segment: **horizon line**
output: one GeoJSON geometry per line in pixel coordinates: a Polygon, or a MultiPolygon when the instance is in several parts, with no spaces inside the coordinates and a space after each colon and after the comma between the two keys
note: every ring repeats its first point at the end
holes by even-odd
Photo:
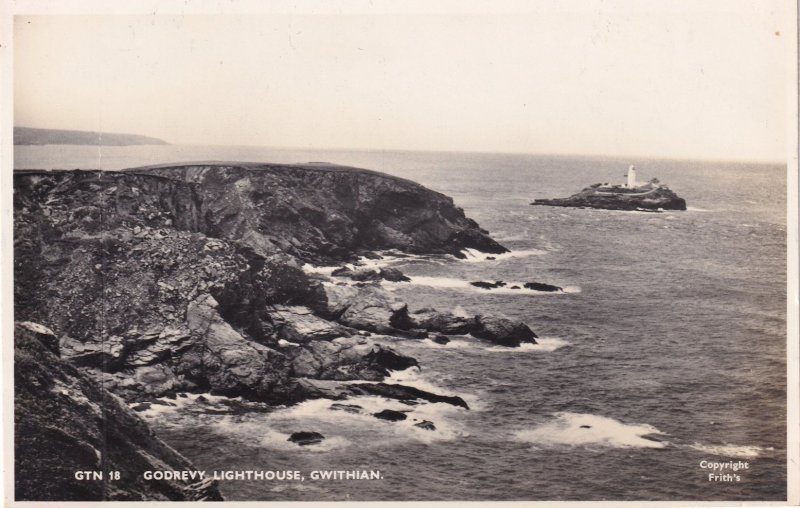
{"type": "MultiPolygon", "coordinates": [[[[343,151],[380,152],[408,152],[443,153],[523,155],[563,157],[634,159],[685,161],[752,164],[784,164],[788,165],[791,159],[789,155],[784,159],[750,159],[720,158],[711,156],[665,155],[577,153],[571,152],[531,152],[515,150],[471,150],[400,148],[327,147],[293,146],[279,146],[256,144],[227,144],[192,142],[175,143],[157,136],[127,132],[56,128],[48,127],[32,127],[21,125],[13,125],[13,128],[20,128],[82,132],[104,134],[117,134],[147,137],[164,141],[168,145],[152,145],[156,146],[191,146],[260,148],[274,150],[343,151]]],[[[56,145],[52,146],[118,146],[114,145],[56,145]]],[[[48,146],[46,145],[27,145],[14,143],[13,146],[48,146]]],[[[127,146],[146,146],[144,145],[123,145],[127,146]]]]}

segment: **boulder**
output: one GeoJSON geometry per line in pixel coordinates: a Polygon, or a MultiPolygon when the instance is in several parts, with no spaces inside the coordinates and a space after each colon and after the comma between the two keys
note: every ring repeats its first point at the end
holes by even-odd
{"type": "Polygon", "coordinates": [[[458,335],[467,334],[473,331],[477,327],[475,318],[470,318],[459,316],[449,312],[440,312],[430,308],[425,308],[415,311],[410,314],[410,318],[415,328],[419,328],[438,333],[449,335],[458,335]]]}
{"type": "Polygon", "coordinates": [[[353,280],[363,282],[372,282],[381,280],[382,277],[380,272],[372,269],[360,269],[350,272],[349,277],[353,280]]]}
{"type": "Polygon", "coordinates": [[[408,316],[407,305],[392,294],[378,286],[372,285],[366,285],[358,289],[347,302],[345,309],[338,319],[341,323],[350,327],[377,333],[390,334],[409,329],[412,324],[408,316]]]}
{"type": "Polygon", "coordinates": [[[564,290],[561,287],[549,284],[536,282],[529,282],[524,284],[525,288],[537,291],[550,292],[561,292],[564,290]]]}
{"type": "Polygon", "coordinates": [[[506,286],[506,283],[502,281],[496,281],[492,282],[488,281],[478,281],[474,282],[470,282],[471,285],[477,287],[484,289],[494,289],[506,286]]]}
{"type": "Polygon", "coordinates": [[[393,370],[402,370],[419,365],[415,359],[398,353],[391,348],[373,343],[361,338],[346,338],[329,342],[323,341],[313,341],[294,351],[286,353],[290,356],[294,376],[318,379],[343,380],[382,380],[393,370]]]}
{"type": "Polygon", "coordinates": [[[152,365],[150,366],[145,366],[135,369],[132,377],[136,383],[133,387],[137,393],[151,395],[156,397],[174,393],[184,388],[183,384],[179,381],[173,371],[165,365],[152,365]]]}
{"type": "Polygon", "coordinates": [[[422,421],[414,424],[414,428],[415,427],[430,431],[434,431],[437,429],[436,428],[433,422],[426,420],[422,421]]]}
{"type": "Polygon", "coordinates": [[[331,275],[337,277],[344,277],[349,278],[354,272],[354,270],[346,266],[345,266],[335,269],[331,272],[331,275]]]}
{"type": "Polygon", "coordinates": [[[353,404],[349,404],[333,403],[329,408],[330,410],[339,411],[343,411],[348,413],[357,414],[363,412],[363,407],[359,405],[353,404]]]}
{"type": "Polygon", "coordinates": [[[412,280],[405,275],[399,270],[395,268],[384,268],[380,270],[380,275],[382,279],[393,282],[408,282],[412,280]]]}
{"type": "Polygon", "coordinates": [[[387,409],[383,410],[373,414],[374,417],[380,419],[390,421],[402,421],[407,419],[407,415],[403,412],[387,409]]]}
{"type": "Polygon", "coordinates": [[[503,346],[514,347],[518,347],[522,343],[536,343],[535,339],[536,335],[528,326],[523,323],[496,316],[487,315],[476,317],[476,328],[471,332],[473,336],[490,341],[503,346]]]}
{"type": "Polygon", "coordinates": [[[444,335],[440,334],[436,334],[432,336],[429,336],[429,339],[436,343],[441,345],[445,345],[449,343],[450,339],[444,335]]]}
{"type": "Polygon", "coordinates": [[[300,446],[306,446],[314,444],[318,444],[322,442],[325,438],[322,434],[312,431],[301,431],[292,433],[290,437],[286,440],[297,444],[300,446]]]}
{"type": "Polygon", "coordinates": [[[352,335],[349,329],[337,323],[326,320],[313,314],[309,308],[301,306],[273,306],[269,311],[278,337],[291,342],[302,343],[318,340],[331,340],[338,337],[346,337],[352,335]]]}

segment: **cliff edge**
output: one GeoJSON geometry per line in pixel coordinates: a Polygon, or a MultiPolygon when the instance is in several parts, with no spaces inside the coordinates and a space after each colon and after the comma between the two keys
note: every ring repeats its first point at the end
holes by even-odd
{"type": "Polygon", "coordinates": [[[57,337],[48,328],[35,323],[21,322],[15,324],[15,395],[14,431],[15,435],[15,498],[19,501],[60,501],[222,500],[215,481],[143,480],[143,471],[165,469],[195,471],[188,460],[153,435],[144,421],[122,401],[89,378],[68,362],[61,359],[57,337]],[[102,475],[101,480],[92,476],[85,479],[77,478],[76,473],[90,471],[102,475]]]}

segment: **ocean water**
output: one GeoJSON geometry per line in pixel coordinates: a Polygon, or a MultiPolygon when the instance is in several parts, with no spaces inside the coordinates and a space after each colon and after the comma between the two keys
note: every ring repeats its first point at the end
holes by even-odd
{"type": "Polygon", "coordinates": [[[500,313],[527,322],[541,338],[538,345],[509,349],[461,337],[442,347],[429,341],[381,339],[419,359],[423,369],[395,373],[392,380],[465,398],[470,411],[443,404],[406,405],[372,396],[351,400],[372,413],[384,408],[411,410],[406,422],[388,423],[367,415],[330,411],[330,401],[312,401],[288,408],[223,411],[226,400],[185,398],[177,408],[157,408],[144,414],[159,435],[204,470],[373,470],[381,470],[382,480],[320,481],[223,481],[220,488],[228,500],[778,500],[786,497],[786,167],[781,165],[715,162],[501,154],[287,150],[245,147],[125,147],[25,146],[15,148],[15,168],[120,168],[173,161],[226,160],[281,162],[325,161],[373,169],[409,178],[448,195],[513,253],[490,260],[478,255],[462,261],[446,257],[390,258],[384,262],[412,276],[412,283],[386,283],[414,309],[427,306],[469,313],[500,313]],[[594,182],[621,182],[628,164],[636,164],[641,180],[657,177],[687,200],[689,211],[654,214],[529,206],[535,198],[567,196],[594,182]],[[465,283],[474,280],[535,281],[564,286],[565,293],[477,289],[465,283]],[[736,471],[739,481],[710,481],[706,462],[746,461],[749,468],[736,471]],[[296,430],[315,430],[328,437],[320,446],[300,448],[285,441],[296,430]],[[436,432],[413,427],[414,419],[434,421],[436,432]]]}

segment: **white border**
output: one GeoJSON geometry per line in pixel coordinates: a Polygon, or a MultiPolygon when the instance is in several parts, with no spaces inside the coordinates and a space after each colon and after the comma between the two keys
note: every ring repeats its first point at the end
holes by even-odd
{"type": "MultiPolygon", "coordinates": [[[[148,0],[132,1],[92,0],[0,0],[0,167],[2,172],[0,188],[0,254],[2,261],[0,304],[2,311],[1,339],[3,344],[0,377],[4,383],[0,428],[3,434],[4,480],[0,485],[0,494],[6,506],[83,506],[88,504],[107,506],[186,506],[194,503],[114,502],[86,503],[50,502],[13,502],[13,320],[13,288],[11,278],[13,271],[12,211],[13,127],[13,16],[21,14],[164,14],[292,13],[297,14],[317,13],[402,12],[508,12],[515,13],[541,9],[544,2],[513,0],[498,2],[487,0],[440,0],[433,2],[422,0],[391,1],[387,0],[309,0],[305,1],[213,0],[148,0]]],[[[796,45],[788,55],[791,71],[788,86],[790,102],[787,106],[787,127],[790,144],[787,150],[787,392],[788,399],[787,418],[788,501],[784,503],[754,502],[680,502],[676,501],[638,502],[611,501],[607,502],[564,502],[544,501],[490,502],[494,506],[584,507],[588,503],[598,507],[631,506],[791,506],[800,504],[800,376],[800,316],[800,268],[798,260],[798,195],[800,191],[798,175],[798,52],[796,45]]],[[[248,507],[269,505],[273,507],[320,506],[332,507],[381,505],[387,507],[405,507],[413,505],[460,508],[465,505],[485,505],[489,502],[388,502],[376,503],[334,502],[226,502],[226,505],[248,507]]],[[[798,31],[796,22],[792,34],[784,34],[797,42],[798,31]]],[[[798,5],[793,2],[793,18],[798,21],[798,5]]]]}

